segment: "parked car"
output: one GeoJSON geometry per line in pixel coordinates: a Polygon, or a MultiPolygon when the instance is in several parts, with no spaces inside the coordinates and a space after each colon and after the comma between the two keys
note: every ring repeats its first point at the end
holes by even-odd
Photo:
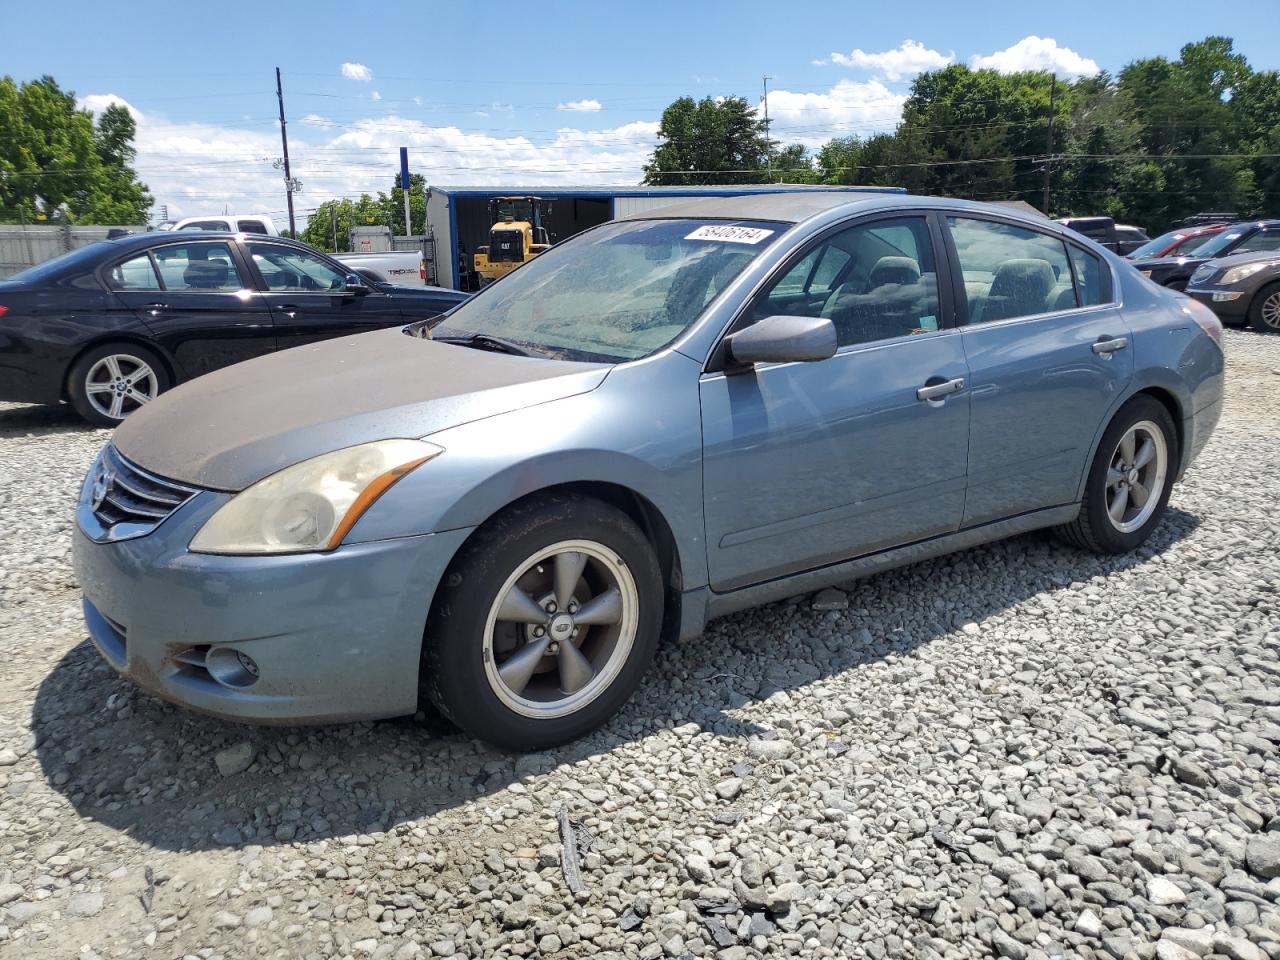
{"type": "Polygon", "coordinates": [[[1179,228],[1160,235],[1126,254],[1127,259],[1135,261],[1167,257],[1192,255],[1199,247],[1226,229],[1226,224],[1208,224],[1208,225],[1179,228]]]}
{"type": "Polygon", "coordinates": [[[1186,293],[1210,307],[1226,325],[1243,326],[1248,323],[1259,333],[1280,333],[1280,249],[1269,252],[1235,254],[1210,261],[1199,267],[1191,277],[1186,293]]]}
{"type": "Polygon", "coordinates": [[[1195,270],[1209,260],[1232,254],[1280,249],[1280,219],[1234,224],[1202,244],[1190,255],[1146,259],[1134,263],[1141,273],[1158,284],[1177,290],[1184,290],[1195,270]]]}
{"type": "Polygon", "coordinates": [[[90,636],[112,667],[163,697],[219,716],[293,723],[407,715],[428,699],[471,735],[512,748],[540,749],[581,735],[609,719],[637,687],[660,640],[699,634],[709,618],[1030,529],[1056,526],[1071,543],[1106,554],[1134,550],[1160,523],[1172,485],[1205,444],[1222,408],[1221,324],[1202,304],[1145,282],[1121,259],[1055,223],[968,201],[817,192],[699,200],[605,223],[563,242],[483,290],[435,324],[425,323],[264,357],[182,385],[124,422],[90,468],[78,500],[74,555],[90,636]]]}
{"type": "Polygon", "coordinates": [[[171,229],[176,230],[197,230],[219,232],[241,233],[278,236],[279,232],[272,218],[266,215],[215,215],[179,219],[171,229]]]}
{"type": "Polygon", "coordinates": [[[406,285],[422,285],[427,283],[425,262],[420,250],[406,251],[392,251],[372,253],[336,253],[333,257],[358,274],[368,279],[406,285]]]}
{"type": "Polygon", "coordinates": [[[111,427],[173,385],[236,362],[297,345],[437,316],[468,296],[440,288],[408,288],[358,279],[350,269],[301,243],[276,237],[171,231],[128,236],[87,246],[36,266],[0,283],[0,399],[36,403],[70,402],[86,420],[111,427]]]}
{"type": "Polygon", "coordinates": [[[1076,217],[1060,218],[1058,222],[1093,240],[1108,249],[1124,255],[1148,242],[1150,237],[1140,228],[1129,225],[1116,224],[1113,218],[1102,216],[1094,217],[1076,217]]]}

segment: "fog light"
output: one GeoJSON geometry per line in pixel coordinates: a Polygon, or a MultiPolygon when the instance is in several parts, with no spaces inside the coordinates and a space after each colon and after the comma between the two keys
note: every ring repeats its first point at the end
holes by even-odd
{"type": "Polygon", "coordinates": [[[252,658],[243,652],[226,647],[212,647],[206,656],[205,667],[214,680],[226,687],[234,689],[247,688],[257,682],[260,673],[258,665],[252,658]]]}
{"type": "Polygon", "coordinates": [[[1212,296],[1212,300],[1215,302],[1220,302],[1233,301],[1238,299],[1242,296],[1242,292],[1215,292],[1212,296]]]}

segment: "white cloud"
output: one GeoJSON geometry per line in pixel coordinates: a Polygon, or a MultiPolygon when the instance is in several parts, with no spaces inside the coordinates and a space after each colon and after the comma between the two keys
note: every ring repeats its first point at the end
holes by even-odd
{"type": "Polygon", "coordinates": [[[562,102],[557,105],[556,110],[576,112],[597,112],[602,109],[602,105],[600,101],[595,99],[581,99],[576,101],[562,102]]]}
{"type": "Polygon", "coordinates": [[[896,82],[927,70],[942,68],[954,62],[955,52],[944,54],[908,38],[897,48],[876,53],[869,53],[856,48],[848,54],[833,52],[827,60],[812,61],[817,65],[829,63],[854,68],[874,71],[890,81],[896,82]]]}
{"type": "Polygon", "coordinates": [[[382,100],[382,96],[378,90],[373,90],[370,95],[370,99],[375,102],[382,100]]]}
{"type": "Polygon", "coordinates": [[[785,144],[798,142],[815,149],[831,138],[855,134],[863,136],[878,132],[891,132],[900,118],[906,94],[893,91],[879,80],[860,82],[844,79],[824,93],[803,93],[784,90],[771,90],[767,97],[772,139],[785,144]]]}
{"type": "Polygon", "coordinates": [[[344,62],[341,66],[341,73],[344,78],[362,82],[371,82],[373,78],[373,71],[367,66],[361,63],[349,62],[344,62]]]}
{"type": "MultiPolygon", "coordinates": [[[[304,192],[294,197],[301,227],[308,211],[327,199],[388,190],[398,166],[398,146],[408,146],[413,169],[435,184],[469,184],[564,183],[609,184],[637,182],[656,141],[658,122],[641,121],[603,130],[560,129],[536,140],[523,136],[500,136],[464,131],[455,126],[436,127],[394,115],[340,123],[319,114],[309,114],[289,130],[292,174],[304,183],[304,192]]],[[[273,121],[256,128],[172,121],[161,115],[140,111],[111,93],[83,97],[80,105],[98,111],[115,102],[128,107],[138,123],[136,170],[160,204],[166,204],[172,217],[222,212],[267,213],[286,226],[282,171],[272,165],[280,153],[279,129],[273,121]]]]}
{"type": "Polygon", "coordinates": [[[1093,75],[1100,71],[1100,67],[1094,60],[1084,57],[1070,48],[1059,46],[1055,39],[1029,35],[1007,48],[988,55],[976,55],[970,58],[971,65],[977,69],[992,69],[1001,73],[1012,73],[1022,71],[1050,71],[1057,75],[1067,77],[1077,77],[1093,75]]]}

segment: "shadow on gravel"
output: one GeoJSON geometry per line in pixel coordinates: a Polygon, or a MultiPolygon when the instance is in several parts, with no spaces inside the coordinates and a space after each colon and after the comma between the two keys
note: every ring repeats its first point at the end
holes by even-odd
{"type": "Polygon", "coordinates": [[[83,815],[161,849],[187,850],[311,840],[382,830],[494,793],[524,777],[550,772],[691,721],[724,739],[726,758],[741,754],[741,739],[776,737],[772,730],[735,719],[729,712],[770,696],[930,644],[965,623],[981,621],[1047,591],[1139,566],[1191,533],[1200,521],[1189,513],[1174,508],[1147,546],[1128,557],[1096,557],[1058,545],[1042,534],[1025,535],[847,584],[850,609],[830,614],[793,600],[717,620],[698,640],[662,650],[649,677],[624,711],[602,730],[579,742],[541,754],[507,755],[428,722],[407,720],[310,728],[253,727],[204,717],[158,701],[115,676],[87,641],[69,651],[40,685],[32,715],[38,756],[47,780],[83,815]],[[253,745],[257,762],[246,772],[222,776],[213,759],[219,750],[245,741],[253,745]]]}
{"type": "Polygon", "coordinates": [[[43,432],[66,429],[78,432],[90,433],[100,429],[88,423],[79,416],[69,404],[55,405],[0,405],[0,435],[16,433],[28,430],[39,430],[43,432]]]}

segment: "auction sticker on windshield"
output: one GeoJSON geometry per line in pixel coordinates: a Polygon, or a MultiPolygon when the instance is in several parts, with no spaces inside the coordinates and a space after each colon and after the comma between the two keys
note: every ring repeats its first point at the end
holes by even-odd
{"type": "Polygon", "coordinates": [[[756,244],[773,234],[774,230],[728,225],[706,225],[696,229],[685,237],[686,240],[704,240],[751,244],[756,244]]]}

